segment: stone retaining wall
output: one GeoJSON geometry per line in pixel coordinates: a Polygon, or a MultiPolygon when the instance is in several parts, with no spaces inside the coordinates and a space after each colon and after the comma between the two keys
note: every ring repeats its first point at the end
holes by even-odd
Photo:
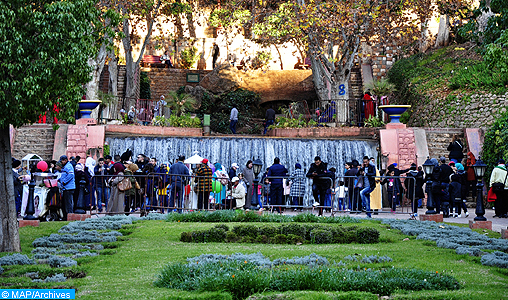
{"type": "Polygon", "coordinates": [[[14,130],[14,141],[12,151],[12,156],[19,160],[21,160],[26,154],[37,154],[45,160],[51,160],[53,152],[55,133],[51,125],[43,124],[33,124],[35,125],[21,127],[14,130]]]}
{"type": "Polygon", "coordinates": [[[197,86],[199,83],[187,83],[187,74],[199,74],[199,78],[200,80],[207,74],[211,72],[210,70],[194,70],[176,69],[154,68],[141,68],[141,72],[148,72],[148,76],[151,81],[151,90],[152,98],[155,99],[159,98],[161,94],[166,94],[170,91],[175,91],[182,86],[197,86]]]}
{"type": "Polygon", "coordinates": [[[378,138],[379,128],[366,128],[350,127],[328,128],[318,127],[320,128],[277,128],[270,130],[267,134],[268,136],[277,137],[300,138],[336,138],[345,137],[368,138],[378,138]]]}
{"type": "Polygon", "coordinates": [[[487,94],[456,97],[448,97],[448,99],[436,99],[426,104],[417,107],[408,125],[413,126],[419,126],[441,128],[478,128],[487,129],[501,113],[506,112],[508,105],[508,93],[501,95],[487,94]]]}

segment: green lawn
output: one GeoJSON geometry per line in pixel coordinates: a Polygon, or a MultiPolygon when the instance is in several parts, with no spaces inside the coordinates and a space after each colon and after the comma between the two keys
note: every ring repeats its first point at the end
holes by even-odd
{"type": "MultiPolygon", "coordinates": [[[[499,268],[482,266],[479,258],[455,254],[454,250],[437,248],[434,242],[424,241],[402,235],[398,230],[391,229],[377,221],[365,221],[360,224],[350,224],[357,226],[370,226],[379,229],[381,243],[365,245],[356,244],[344,245],[329,244],[325,245],[282,245],[213,243],[205,244],[183,243],[179,241],[180,232],[209,228],[217,223],[183,223],[159,221],[142,221],[134,224],[126,233],[133,231],[119,242],[113,243],[119,247],[107,250],[108,255],[78,259],[78,266],[72,270],[86,272],[86,278],[73,278],[62,284],[46,284],[50,286],[71,287],[77,289],[77,299],[223,299],[219,293],[200,294],[153,287],[153,283],[162,268],[170,262],[184,262],[187,258],[206,253],[231,254],[236,252],[249,253],[259,252],[272,259],[282,257],[304,256],[314,252],[334,261],[344,260],[344,256],[353,254],[389,256],[394,262],[364,265],[357,262],[348,262],[348,267],[375,268],[383,267],[408,268],[415,268],[433,272],[445,273],[454,276],[462,286],[461,290],[451,291],[400,292],[393,295],[397,299],[508,299],[508,271],[499,268]]],[[[258,299],[368,299],[366,295],[358,292],[353,294],[314,292],[289,292],[285,298],[276,293],[252,297],[258,299]]],[[[54,233],[66,223],[51,222],[42,224],[39,228],[26,227],[20,229],[23,253],[29,254],[32,249],[31,242],[36,238],[54,233]]],[[[24,284],[17,286],[22,288],[31,281],[27,278],[8,278],[7,276],[20,275],[27,270],[41,269],[46,270],[48,266],[6,266],[6,272],[1,277],[4,286],[17,282],[24,284]]],[[[227,223],[231,228],[236,223],[227,223]]]]}

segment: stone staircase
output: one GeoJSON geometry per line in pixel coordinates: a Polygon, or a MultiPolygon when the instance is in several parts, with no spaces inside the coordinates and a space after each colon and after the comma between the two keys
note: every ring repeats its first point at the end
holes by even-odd
{"type": "Polygon", "coordinates": [[[52,127],[52,125],[44,124],[33,124],[35,125],[19,127],[15,131],[15,137],[13,147],[11,151],[13,157],[20,160],[27,154],[36,154],[40,156],[45,160],[51,160],[53,155],[54,142],[55,138],[55,132],[52,127]]]}
{"type": "Polygon", "coordinates": [[[358,65],[355,65],[351,70],[351,74],[349,84],[349,98],[353,100],[361,99],[363,96],[363,87],[361,69],[358,65]]]}
{"type": "MultiPolygon", "coordinates": [[[[429,151],[429,156],[432,158],[438,158],[442,156],[446,157],[448,160],[449,151],[447,151],[447,148],[452,139],[454,135],[458,135],[464,143],[464,130],[455,128],[425,128],[427,139],[427,143],[429,151]]],[[[466,155],[467,151],[465,148],[464,152],[466,155]]]]}

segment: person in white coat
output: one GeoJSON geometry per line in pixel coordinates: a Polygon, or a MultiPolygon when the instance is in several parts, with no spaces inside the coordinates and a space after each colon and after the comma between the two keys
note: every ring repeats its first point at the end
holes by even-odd
{"type": "Polygon", "coordinates": [[[242,208],[245,204],[245,198],[246,192],[245,188],[241,183],[240,185],[240,181],[238,177],[234,177],[232,180],[233,185],[232,190],[232,196],[236,201],[236,208],[242,208]]]}

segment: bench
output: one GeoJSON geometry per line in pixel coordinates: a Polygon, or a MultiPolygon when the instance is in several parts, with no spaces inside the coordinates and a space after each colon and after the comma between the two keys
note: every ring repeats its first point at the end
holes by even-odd
{"type": "Polygon", "coordinates": [[[141,65],[144,67],[149,67],[164,68],[165,66],[165,64],[161,63],[160,58],[160,56],[148,55],[144,55],[142,60],[141,65]]]}

